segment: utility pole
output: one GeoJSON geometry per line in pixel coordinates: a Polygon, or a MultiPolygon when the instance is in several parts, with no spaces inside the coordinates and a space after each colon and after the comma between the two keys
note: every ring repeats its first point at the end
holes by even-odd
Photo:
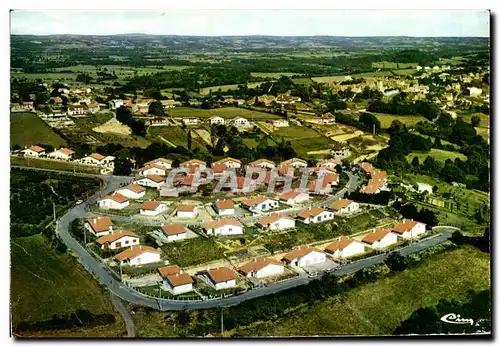
{"type": "Polygon", "coordinates": [[[224,337],[224,328],[223,313],[223,309],[221,306],[221,337],[224,337]]]}
{"type": "Polygon", "coordinates": [[[53,207],[53,217],[55,223],[56,220],[56,212],[55,205],[54,201],[52,201],[53,207]]]}
{"type": "Polygon", "coordinates": [[[83,230],[84,234],[84,246],[85,248],[87,244],[86,239],[86,230],[85,226],[83,230]]]}
{"type": "Polygon", "coordinates": [[[123,283],[122,278],[122,263],[124,262],[120,261],[120,279],[123,283]]]}
{"type": "Polygon", "coordinates": [[[375,136],[375,124],[373,124],[373,136],[375,136]]]}

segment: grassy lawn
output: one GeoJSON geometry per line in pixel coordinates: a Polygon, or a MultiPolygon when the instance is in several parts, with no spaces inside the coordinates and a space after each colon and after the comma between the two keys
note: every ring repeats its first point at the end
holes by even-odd
{"type": "MultiPolygon", "coordinates": [[[[70,336],[92,336],[111,337],[121,336],[124,326],[119,315],[115,313],[108,293],[68,254],[59,254],[50,246],[41,234],[32,236],[12,239],[10,244],[11,252],[11,310],[13,327],[23,321],[32,323],[50,319],[54,315],[68,315],[80,309],[84,309],[96,314],[110,313],[115,315],[117,322],[105,329],[101,327],[76,331],[66,332],[70,336]]],[[[60,335],[60,331],[36,333],[38,335],[51,336],[60,335]]]]}
{"type": "Polygon", "coordinates": [[[282,136],[286,140],[291,142],[293,147],[299,156],[307,156],[307,152],[312,151],[322,150],[331,148],[332,141],[328,138],[321,135],[317,132],[312,129],[306,127],[294,126],[279,129],[272,134],[276,141],[279,141],[282,136]]]}
{"type": "Polygon", "coordinates": [[[72,163],[50,160],[36,159],[10,156],[10,161],[11,165],[23,166],[27,166],[45,169],[49,169],[56,170],[73,172],[75,168],[75,172],[86,173],[100,173],[98,168],[81,165],[75,165],[72,163]]]}
{"type": "Polygon", "coordinates": [[[172,263],[184,267],[204,263],[223,258],[223,250],[218,245],[213,238],[206,239],[201,237],[199,238],[190,239],[182,242],[166,243],[162,248],[163,252],[172,263]]]}
{"type": "MultiPolygon", "coordinates": [[[[207,87],[201,88],[200,93],[200,94],[205,95],[209,94],[210,92],[214,93],[218,91],[220,89],[222,92],[230,90],[234,90],[238,89],[239,84],[232,84],[230,85],[223,85],[207,87]]],[[[254,88],[260,85],[263,82],[251,82],[247,83],[248,88],[254,88]]]]}
{"type": "Polygon", "coordinates": [[[431,257],[419,265],[392,276],[377,281],[352,290],[346,294],[329,298],[323,302],[302,308],[286,317],[245,328],[238,328],[231,332],[246,336],[287,336],[320,335],[384,335],[391,334],[401,321],[406,320],[417,308],[436,305],[441,298],[462,300],[468,290],[484,290],[490,287],[490,268],[489,254],[484,253],[473,247],[468,246],[431,257]]]}
{"type": "Polygon", "coordinates": [[[304,78],[296,78],[292,79],[293,83],[299,85],[297,84],[308,85],[312,85],[313,82],[311,78],[307,77],[302,77],[304,78]]]}
{"type": "Polygon", "coordinates": [[[66,141],[50,129],[51,128],[45,123],[34,113],[11,113],[10,118],[10,135],[11,133],[10,142],[11,146],[16,144],[22,147],[26,146],[30,146],[34,144],[44,144],[51,145],[55,147],[66,145],[66,141]]]}
{"type": "Polygon", "coordinates": [[[457,152],[455,152],[432,148],[429,153],[425,153],[413,152],[409,154],[406,158],[408,162],[412,161],[414,157],[418,157],[421,164],[429,156],[434,158],[434,159],[443,163],[448,159],[451,159],[453,162],[456,158],[460,159],[464,161],[468,158],[464,154],[457,152]]]}
{"type": "MultiPolygon", "coordinates": [[[[182,146],[187,148],[187,132],[180,127],[175,126],[173,127],[150,127],[148,131],[150,135],[158,141],[165,142],[164,139],[176,146],[182,146]]],[[[192,142],[193,148],[197,147],[201,149],[206,149],[206,145],[204,141],[200,138],[195,136],[194,132],[192,132],[192,142]]]]}
{"type": "Polygon", "coordinates": [[[372,113],[381,123],[381,127],[384,128],[388,128],[391,124],[393,120],[398,120],[408,126],[413,125],[421,121],[426,121],[427,119],[421,116],[406,116],[396,115],[377,113],[372,113]]]}
{"type": "Polygon", "coordinates": [[[170,116],[175,117],[195,117],[203,119],[205,118],[209,118],[213,116],[219,116],[223,118],[230,119],[240,116],[248,119],[249,120],[257,120],[278,119],[282,118],[276,115],[241,108],[233,107],[225,107],[214,109],[208,110],[196,108],[182,107],[177,107],[170,110],[169,111],[170,116]]]}

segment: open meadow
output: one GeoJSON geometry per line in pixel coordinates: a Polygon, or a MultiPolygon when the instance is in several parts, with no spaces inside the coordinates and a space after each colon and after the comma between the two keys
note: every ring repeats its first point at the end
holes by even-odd
{"type": "Polygon", "coordinates": [[[307,152],[314,151],[331,149],[333,141],[328,138],[323,136],[314,130],[307,127],[295,126],[289,126],[291,127],[282,128],[272,133],[275,142],[278,142],[281,137],[286,141],[290,141],[293,147],[299,156],[307,156],[307,152]]]}
{"type": "Polygon", "coordinates": [[[246,109],[245,108],[231,107],[225,107],[207,110],[207,109],[194,108],[184,107],[177,107],[168,111],[169,115],[174,118],[178,117],[182,118],[191,117],[196,117],[201,119],[205,119],[209,118],[213,116],[218,116],[227,119],[231,119],[240,116],[245,118],[251,121],[256,120],[279,119],[283,118],[273,114],[246,109]]]}
{"type": "Polygon", "coordinates": [[[450,159],[453,161],[457,158],[462,159],[460,160],[464,161],[468,158],[464,154],[457,152],[455,152],[433,148],[427,153],[411,152],[406,158],[408,162],[412,161],[414,157],[417,157],[422,164],[428,156],[434,158],[434,159],[443,163],[448,159],[450,159]]]}
{"type": "Polygon", "coordinates": [[[406,125],[409,126],[416,124],[421,121],[427,121],[427,119],[422,116],[412,116],[408,115],[408,116],[377,113],[370,113],[373,115],[381,122],[381,127],[385,129],[391,126],[392,121],[396,120],[400,121],[406,125]]]}
{"type": "Polygon", "coordinates": [[[29,146],[36,144],[43,144],[50,145],[54,147],[58,147],[66,145],[66,141],[57,134],[34,113],[10,113],[10,145],[13,146],[17,144],[22,147],[29,146]]]}

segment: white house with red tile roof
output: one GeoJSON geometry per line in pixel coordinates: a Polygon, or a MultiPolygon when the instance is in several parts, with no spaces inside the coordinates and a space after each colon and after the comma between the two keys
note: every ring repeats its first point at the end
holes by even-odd
{"type": "Polygon", "coordinates": [[[114,161],[115,157],[111,156],[105,156],[98,153],[93,153],[90,155],[77,160],[77,162],[88,165],[99,166],[110,167],[114,167],[114,161]]]}
{"type": "Polygon", "coordinates": [[[164,185],[166,184],[166,181],[164,176],[158,175],[152,174],[154,175],[148,175],[145,177],[138,180],[134,181],[135,184],[145,187],[149,187],[159,189],[164,185]]]}
{"type": "Polygon", "coordinates": [[[192,205],[182,204],[177,207],[177,211],[176,213],[177,217],[182,218],[195,218],[198,213],[198,208],[196,205],[192,205]]]}
{"type": "Polygon", "coordinates": [[[291,158],[293,159],[289,159],[281,163],[280,166],[289,166],[295,168],[307,167],[307,161],[304,160],[299,158],[291,158]]]}
{"type": "Polygon", "coordinates": [[[151,175],[159,175],[164,176],[166,175],[167,169],[163,166],[162,166],[155,164],[150,164],[138,169],[138,173],[141,175],[146,175],[144,176],[151,175]]]}
{"type": "Polygon", "coordinates": [[[326,260],[326,254],[314,248],[306,247],[300,247],[285,255],[283,258],[290,266],[296,266],[300,267],[307,266],[324,263],[326,260]]]}
{"type": "Polygon", "coordinates": [[[96,240],[96,241],[102,249],[120,249],[118,248],[128,247],[132,245],[138,245],[140,242],[139,236],[131,231],[127,230],[119,230],[107,235],[102,236],[96,240]]]}
{"type": "Polygon", "coordinates": [[[181,271],[181,272],[173,274],[167,275],[164,279],[164,283],[166,288],[174,295],[182,294],[193,291],[193,285],[194,281],[189,274],[185,273],[181,271]]]}
{"type": "Polygon", "coordinates": [[[145,163],[145,166],[150,165],[154,165],[162,167],[168,170],[169,170],[173,167],[172,166],[173,161],[169,159],[162,158],[159,158],[155,159],[145,163]]]}
{"type": "Polygon", "coordinates": [[[404,220],[393,228],[392,231],[404,239],[409,239],[417,237],[422,234],[426,233],[426,224],[417,221],[404,219],[404,220]]]}
{"type": "Polygon", "coordinates": [[[230,123],[236,126],[251,126],[251,123],[245,118],[238,116],[230,120],[230,123]]]}
{"type": "Polygon", "coordinates": [[[113,232],[113,224],[111,220],[108,216],[100,216],[89,219],[84,222],[84,228],[91,233],[98,237],[110,234],[113,232]]]}
{"type": "Polygon", "coordinates": [[[334,217],[333,212],[324,209],[320,207],[313,207],[305,209],[298,213],[297,219],[306,224],[314,224],[323,222],[333,220],[334,217]]]}
{"type": "Polygon", "coordinates": [[[325,251],[331,254],[334,259],[343,259],[359,255],[365,252],[365,244],[349,238],[344,237],[340,237],[340,238],[336,240],[330,244],[325,248],[325,251]]]}
{"type": "Polygon", "coordinates": [[[209,118],[208,121],[211,124],[209,125],[218,124],[223,124],[225,123],[225,119],[219,116],[213,116],[209,118]]]}
{"type": "Polygon", "coordinates": [[[241,162],[240,160],[229,157],[227,157],[212,163],[212,168],[213,166],[214,165],[223,164],[226,169],[234,168],[236,169],[241,168],[241,162]]]}
{"type": "Polygon", "coordinates": [[[257,213],[258,213],[271,210],[277,208],[279,205],[278,201],[274,199],[269,198],[265,196],[256,196],[244,200],[242,201],[242,205],[252,212],[257,213]]]}
{"type": "Polygon", "coordinates": [[[206,272],[207,283],[217,290],[232,288],[236,287],[236,276],[233,270],[227,267],[217,267],[219,268],[209,269],[206,272]]]}
{"type": "Polygon", "coordinates": [[[340,164],[340,162],[334,159],[322,159],[317,163],[317,167],[327,167],[333,169],[335,169],[336,166],[340,164]]]}
{"type": "Polygon", "coordinates": [[[185,226],[180,224],[169,224],[171,225],[166,225],[162,226],[161,231],[161,232],[164,237],[168,242],[181,240],[186,239],[187,234],[185,226]]]}
{"type": "Polygon", "coordinates": [[[215,211],[219,216],[228,215],[234,215],[235,212],[234,203],[233,201],[228,199],[229,200],[217,200],[213,205],[215,211]]]}
{"type": "Polygon", "coordinates": [[[243,234],[243,226],[240,221],[233,219],[223,219],[219,220],[215,220],[203,224],[203,228],[205,232],[209,235],[239,235],[243,234]]]}
{"type": "Polygon", "coordinates": [[[267,159],[259,159],[257,160],[252,162],[247,165],[247,170],[249,166],[250,167],[260,167],[268,169],[272,169],[276,167],[276,164],[273,162],[267,159]]]}
{"type": "Polygon", "coordinates": [[[348,199],[342,199],[334,201],[332,204],[330,204],[328,208],[333,211],[334,214],[338,215],[355,212],[359,209],[359,203],[356,202],[348,199]]]}
{"type": "Polygon", "coordinates": [[[362,241],[370,247],[374,249],[380,249],[385,248],[392,245],[397,244],[398,239],[397,234],[388,229],[384,229],[376,228],[378,229],[373,229],[373,231],[367,234],[363,237],[362,241]]]}
{"type": "Polygon", "coordinates": [[[279,201],[283,203],[288,205],[293,206],[297,204],[303,203],[309,200],[310,198],[309,194],[305,192],[290,191],[280,195],[279,201]]]}
{"type": "Polygon", "coordinates": [[[114,259],[119,262],[127,263],[132,266],[139,266],[145,264],[152,263],[160,261],[160,251],[152,247],[148,246],[140,245],[132,246],[129,248],[114,256],[114,259]]]}
{"type": "Polygon", "coordinates": [[[109,195],[98,201],[98,205],[100,208],[107,209],[122,209],[128,206],[129,206],[130,203],[128,198],[118,193],[114,193],[114,194],[109,195]]]}
{"type": "Polygon", "coordinates": [[[23,152],[25,156],[38,157],[39,157],[46,154],[44,148],[36,145],[35,145],[33,146],[32,146],[23,150],[22,152],[23,152]]]}
{"type": "Polygon", "coordinates": [[[273,213],[268,216],[263,217],[256,222],[256,225],[262,229],[277,230],[284,230],[296,227],[295,226],[295,220],[291,217],[277,213],[273,213]]]}
{"type": "Polygon", "coordinates": [[[283,274],[285,268],[284,264],[274,259],[263,258],[259,259],[255,258],[240,267],[237,270],[248,278],[264,278],[268,277],[279,276],[283,274]]]}
{"type": "Polygon", "coordinates": [[[55,159],[64,160],[71,160],[74,153],[75,152],[70,149],[66,148],[63,147],[56,150],[55,150],[47,155],[47,157],[55,159]]]}
{"type": "Polygon", "coordinates": [[[145,196],[146,190],[146,188],[136,184],[130,184],[126,186],[118,189],[117,188],[116,192],[130,199],[139,199],[145,196]]]}
{"type": "Polygon", "coordinates": [[[166,212],[167,208],[166,204],[158,201],[145,201],[141,204],[140,209],[140,213],[141,215],[152,216],[156,216],[161,213],[166,212]]]}
{"type": "Polygon", "coordinates": [[[179,164],[179,167],[187,168],[192,167],[203,169],[205,169],[207,166],[206,162],[196,159],[192,159],[187,161],[186,161],[179,164]]]}

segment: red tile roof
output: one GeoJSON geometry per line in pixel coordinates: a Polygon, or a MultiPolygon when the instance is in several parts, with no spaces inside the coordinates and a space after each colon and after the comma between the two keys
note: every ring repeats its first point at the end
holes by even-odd
{"type": "Polygon", "coordinates": [[[61,148],[59,149],[58,150],[58,151],[66,155],[70,155],[74,153],[75,152],[70,149],[66,148],[61,148]]]}
{"type": "Polygon", "coordinates": [[[233,209],[234,207],[234,202],[231,200],[219,200],[215,202],[215,206],[216,205],[218,209],[233,209]]]}
{"type": "Polygon", "coordinates": [[[166,278],[170,283],[173,287],[177,287],[183,285],[189,284],[194,282],[190,275],[186,273],[175,273],[177,274],[173,274],[166,276],[166,278]]]}
{"type": "Polygon", "coordinates": [[[177,207],[177,211],[188,212],[193,212],[197,206],[196,205],[192,205],[182,204],[177,207]]]}
{"type": "Polygon", "coordinates": [[[33,147],[32,145],[29,149],[35,152],[40,153],[45,151],[46,150],[42,147],[35,145],[33,147]]]}
{"type": "Polygon", "coordinates": [[[105,235],[97,239],[96,242],[100,244],[111,243],[120,239],[120,238],[128,236],[128,237],[132,237],[139,238],[139,236],[133,232],[129,230],[121,230],[119,231],[114,232],[111,234],[105,235]]]}
{"type": "Polygon", "coordinates": [[[326,211],[326,210],[320,207],[313,207],[315,208],[310,208],[302,210],[298,215],[298,216],[303,218],[314,217],[326,211]]]}
{"type": "Polygon", "coordinates": [[[119,193],[116,193],[109,195],[102,199],[102,200],[107,199],[111,199],[121,204],[129,200],[128,198],[119,193]]]}
{"type": "Polygon", "coordinates": [[[243,226],[240,221],[233,219],[219,219],[221,220],[216,220],[208,222],[203,224],[203,228],[206,229],[214,229],[222,227],[227,225],[238,226],[242,227],[243,226]]]}
{"type": "Polygon", "coordinates": [[[268,225],[277,221],[281,219],[287,219],[292,220],[294,219],[290,217],[285,215],[276,213],[273,213],[269,215],[265,217],[264,217],[257,221],[257,223],[263,226],[268,225]]]}
{"type": "Polygon", "coordinates": [[[242,201],[242,205],[243,204],[249,207],[254,206],[255,206],[262,203],[267,200],[274,200],[264,196],[256,196],[242,201]]]}
{"type": "Polygon", "coordinates": [[[286,260],[290,262],[296,259],[301,258],[310,253],[314,251],[317,252],[322,253],[322,252],[314,248],[306,247],[300,247],[290,252],[283,257],[286,260]]]}
{"type": "Polygon", "coordinates": [[[90,156],[90,157],[99,161],[103,160],[106,157],[98,153],[92,153],[90,156]]]}
{"type": "Polygon", "coordinates": [[[89,219],[86,221],[95,232],[100,232],[109,230],[109,227],[113,225],[113,224],[111,220],[108,216],[102,216],[98,217],[89,219]]]}
{"type": "Polygon", "coordinates": [[[139,185],[135,184],[130,184],[126,186],[119,189],[117,190],[122,190],[126,189],[132,191],[136,193],[140,193],[146,191],[146,188],[143,187],[139,185]]]}
{"type": "Polygon", "coordinates": [[[166,276],[179,273],[182,271],[180,267],[176,265],[170,265],[172,266],[168,266],[162,267],[157,269],[159,273],[162,277],[166,277],[166,276]]]}
{"type": "Polygon", "coordinates": [[[337,251],[338,250],[342,251],[344,249],[352,243],[355,242],[355,241],[349,238],[346,238],[342,237],[328,245],[325,249],[325,251],[327,251],[333,253],[337,251]]]}
{"type": "Polygon", "coordinates": [[[405,220],[397,225],[391,230],[399,234],[403,234],[405,232],[410,230],[415,227],[418,223],[417,221],[409,220],[405,220]]]}
{"type": "Polygon", "coordinates": [[[354,201],[347,199],[339,199],[341,200],[334,201],[329,207],[330,209],[337,210],[348,207],[350,204],[354,202],[354,201]]]}
{"type": "Polygon", "coordinates": [[[162,203],[157,201],[145,201],[141,204],[140,209],[146,210],[150,210],[153,211],[157,209],[162,203]]]}
{"type": "Polygon", "coordinates": [[[166,225],[162,227],[163,230],[166,234],[171,235],[176,235],[186,233],[186,231],[184,225],[177,224],[173,224],[171,225],[166,225]]]}
{"type": "Polygon", "coordinates": [[[151,252],[159,254],[160,252],[154,248],[149,246],[137,245],[138,246],[133,246],[114,256],[114,259],[121,261],[126,260],[130,260],[146,252],[151,252]]]}
{"type": "Polygon", "coordinates": [[[239,267],[239,271],[240,271],[246,274],[253,272],[256,272],[267,266],[271,264],[275,264],[277,265],[284,266],[282,263],[274,259],[264,258],[258,259],[254,258],[254,259],[243,265],[244,266],[239,267]]]}
{"type": "Polygon", "coordinates": [[[163,182],[165,179],[165,177],[160,175],[148,175],[145,177],[157,183],[163,182]]]}
{"type": "Polygon", "coordinates": [[[220,268],[211,269],[207,271],[207,273],[214,283],[224,282],[236,279],[234,271],[227,267],[218,267],[220,268]]]}
{"type": "Polygon", "coordinates": [[[363,242],[371,244],[382,239],[392,231],[388,229],[383,229],[377,228],[372,232],[365,235],[362,240],[363,242]]]}

